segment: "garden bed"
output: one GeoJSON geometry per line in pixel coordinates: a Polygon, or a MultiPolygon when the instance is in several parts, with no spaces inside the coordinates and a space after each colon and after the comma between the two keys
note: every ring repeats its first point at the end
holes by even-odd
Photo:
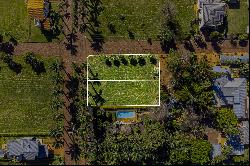
{"type": "Polygon", "coordinates": [[[38,75],[32,70],[31,66],[24,62],[23,56],[17,56],[19,57],[14,57],[14,61],[22,65],[21,73],[17,74],[13,71],[4,63],[0,60],[0,68],[1,66],[0,75],[0,129],[1,133],[21,133],[48,132],[53,124],[53,113],[50,107],[52,98],[52,90],[53,84],[50,75],[52,71],[50,71],[49,67],[54,58],[44,58],[42,59],[44,63],[46,72],[38,75]]]}

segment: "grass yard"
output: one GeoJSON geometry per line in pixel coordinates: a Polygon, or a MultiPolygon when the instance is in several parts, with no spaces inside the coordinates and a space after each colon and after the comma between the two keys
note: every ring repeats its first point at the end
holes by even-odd
{"type": "Polygon", "coordinates": [[[143,82],[101,82],[100,81],[101,85],[95,84],[92,83],[94,82],[89,82],[89,103],[93,105],[96,105],[95,101],[93,100],[93,96],[95,96],[97,91],[105,101],[104,106],[127,105],[158,105],[159,103],[159,82],[157,81],[147,81],[143,82]]]}
{"type": "MultiPolygon", "coordinates": [[[[104,10],[100,16],[101,29],[103,33],[104,37],[108,37],[112,36],[129,38],[133,36],[137,39],[144,39],[151,38],[156,39],[159,34],[159,30],[161,25],[162,19],[161,12],[161,8],[165,0],[125,0],[127,1],[121,0],[103,0],[102,3],[104,10]],[[114,30],[111,32],[109,25],[112,25],[114,30]],[[124,19],[123,21],[122,16],[124,19]]],[[[181,26],[184,32],[189,31],[190,27],[190,21],[195,17],[194,4],[195,0],[170,0],[175,3],[177,10],[177,16],[181,26]]]]}
{"type": "Polygon", "coordinates": [[[38,76],[32,69],[30,65],[26,64],[23,59],[23,56],[17,56],[19,57],[14,57],[14,61],[20,63],[22,66],[22,72],[19,74],[14,73],[6,64],[0,61],[0,68],[1,66],[0,75],[0,133],[16,133],[14,132],[23,133],[47,132],[53,124],[52,115],[54,114],[50,108],[50,103],[52,99],[51,93],[53,84],[52,84],[50,76],[51,71],[47,68],[52,61],[52,58],[43,58],[44,64],[45,64],[46,72],[38,76]]]}
{"type": "Polygon", "coordinates": [[[158,62],[158,58],[157,56],[149,55],[115,55],[101,55],[99,56],[89,56],[88,59],[88,71],[89,69],[88,75],[89,79],[111,80],[152,80],[156,79],[157,80],[159,78],[158,73],[159,75],[158,62]],[[155,64],[153,64],[153,59],[155,62],[155,64]]]}
{"type": "MultiPolygon", "coordinates": [[[[35,27],[33,19],[31,20],[29,19],[25,2],[25,0],[0,0],[0,34],[4,34],[5,33],[9,34],[14,37],[17,41],[22,42],[47,42],[49,41],[41,31],[38,27],[35,27]]],[[[56,10],[58,9],[57,4],[59,2],[52,2],[52,9],[56,10]]],[[[5,35],[3,36],[9,38],[11,36],[5,35]]],[[[59,34],[59,40],[62,36],[63,35],[60,36],[59,34]]],[[[51,40],[53,41],[57,41],[56,38],[55,40],[51,40]]]]}
{"type": "Polygon", "coordinates": [[[19,41],[23,42],[28,40],[29,32],[29,27],[28,16],[26,6],[24,2],[24,0],[0,0],[0,34],[7,33],[8,33],[14,37],[19,41]]]}
{"type": "Polygon", "coordinates": [[[249,13],[247,1],[249,0],[240,0],[240,8],[238,9],[229,9],[228,12],[228,32],[229,34],[234,33],[246,33],[247,27],[249,24],[249,13]]]}
{"type": "Polygon", "coordinates": [[[159,60],[158,56],[152,55],[100,55],[96,56],[88,56],[88,94],[89,104],[94,105],[99,105],[95,102],[100,99],[104,99],[103,106],[114,106],[137,105],[158,105],[159,99],[159,60]],[[102,80],[100,81],[92,81],[90,80],[102,80]]]}

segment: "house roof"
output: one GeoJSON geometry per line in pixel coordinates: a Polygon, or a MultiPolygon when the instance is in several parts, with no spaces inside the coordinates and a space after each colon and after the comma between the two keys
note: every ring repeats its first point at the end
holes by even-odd
{"type": "Polygon", "coordinates": [[[27,0],[27,8],[30,9],[43,9],[44,7],[44,0],[27,0]]]}
{"type": "Polygon", "coordinates": [[[249,121],[242,121],[240,127],[240,132],[241,132],[240,136],[242,144],[244,144],[248,145],[249,143],[249,121]]]}
{"type": "Polygon", "coordinates": [[[227,143],[229,145],[233,148],[232,151],[231,155],[243,155],[244,153],[244,146],[245,145],[241,144],[240,136],[238,135],[230,135],[228,140],[227,143]]]}
{"type": "Polygon", "coordinates": [[[199,15],[201,22],[200,27],[207,26],[217,26],[223,24],[224,18],[226,14],[226,3],[222,3],[221,0],[199,0],[199,6],[201,10],[201,12],[199,15]]]}
{"type": "Polygon", "coordinates": [[[221,155],[222,153],[222,148],[220,144],[212,144],[213,149],[212,154],[212,158],[214,158],[221,155]]]}
{"type": "Polygon", "coordinates": [[[37,140],[27,137],[28,138],[23,138],[10,141],[7,145],[8,152],[9,156],[23,156],[21,157],[25,160],[35,160],[38,155],[39,149],[39,142],[37,140]]]}
{"type": "Polygon", "coordinates": [[[243,63],[248,63],[249,61],[249,55],[237,56],[222,55],[220,55],[220,61],[221,63],[225,63],[229,61],[233,61],[234,62],[239,61],[243,63]]]}
{"type": "Polygon", "coordinates": [[[245,112],[246,107],[247,89],[247,83],[245,78],[234,78],[234,79],[224,76],[223,77],[216,79],[214,83],[214,90],[216,93],[217,104],[218,103],[222,106],[230,105],[233,106],[233,110],[237,118],[246,118],[246,110],[245,112]]]}
{"type": "Polygon", "coordinates": [[[220,66],[214,66],[213,69],[214,72],[221,73],[229,73],[230,75],[231,71],[229,68],[224,68],[220,66]]]}

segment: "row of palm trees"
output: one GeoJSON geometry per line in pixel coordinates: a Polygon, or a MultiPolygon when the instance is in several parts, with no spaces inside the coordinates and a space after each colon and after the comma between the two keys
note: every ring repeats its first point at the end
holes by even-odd
{"type": "Polygon", "coordinates": [[[57,60],[56,60],[51,64],[50,69],[52,74],[53,73],[51,77],[53,83],[52,96],[53,98],[51,103],[51,107],[54,112],[53,120],[55,121],[55,125],[54,126],[51,130],[50,132],[50,136],[54,138],[54,141],[53,146],[56,148],[60,148],[64,145],[63,136],[64,122],[63,124],[64,117],[63,110],[64,102],[62,97],[64,93],[63,88],[64,80],[63,65],[61,61],[57,60]]]}

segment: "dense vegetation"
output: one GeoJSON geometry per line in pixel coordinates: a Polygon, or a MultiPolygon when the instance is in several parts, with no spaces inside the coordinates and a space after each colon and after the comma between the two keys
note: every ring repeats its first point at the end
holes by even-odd
{"type": "MultiPolygon", "coordinates": [[[[82,80],[80,84],[75,102],[78,113],[77,123],[78,147],[78,155],[87,159],[89,163],[94,164],[197,164],[202,165],[206,164],[223,163],[229,160],[230,148],[223,148],[222,156],[212,159],[211,156],[212,146],[206,139],[206,135],[205,131],[207,127],[214,128],[226,134],[232,131],[237,131],[235,124],[235,116],[232,115],[232,111],[227,109],[223,110],[216,110],[213,105],[212,100],[212,80],[218,76],[212,72],[210,67],[205,59],[197,59],[196,55],[192,54],[180,54],[172,50],[167,60],[169,70],[173,73],[172,84],[168,89],[164,88],[162,92],[167,95],[163,95],[161,106],[158,108],[149,108],[150,113],[141,117],[141,122],[128,126],[122,126],[113,124],[112,119],[112,114],[104,109],[87,107],[83,104],[86,99],[83,95],[87,92],[81,87],[86,83],[81,79],[86,79],[86,73],[84,67],[75,67],[78,74],[75,78],[82,80]]],[[[245,158],[235,158],[236,162],[246,161],[245,158]]]]}

